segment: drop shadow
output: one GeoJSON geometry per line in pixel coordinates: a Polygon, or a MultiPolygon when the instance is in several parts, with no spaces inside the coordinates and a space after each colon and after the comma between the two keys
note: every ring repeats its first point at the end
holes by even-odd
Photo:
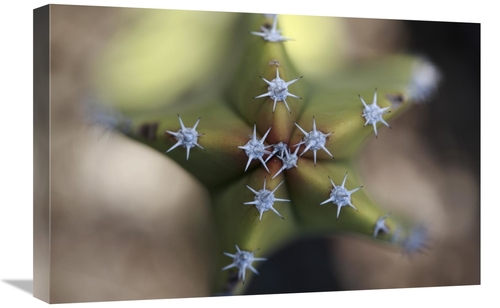
{"type": "Polygon", "coordinates": [[[32,295],[33,293],[33,280],[3,280],[4,282],[9,284],[22,290],[32,295]]]}

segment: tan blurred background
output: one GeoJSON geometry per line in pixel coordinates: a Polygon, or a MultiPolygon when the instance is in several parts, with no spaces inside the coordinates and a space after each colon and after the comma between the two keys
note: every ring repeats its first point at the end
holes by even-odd
{"type": "MultiPolygon", "coordinates": [[[[85,123],[82,104],[91,90],[91,67],[113,35],[122,25],[133,25],[138,19],[133,13],[121,14],[119,9],[90,7],[52,6],[52,74],[51,101],[52,149],[51,302],[96,301],[126,299],[208,296],[214,272],[213,264],[211,212],[207,191],[191,176],[162,155],[122,136],[85,123]]],[[[393,130],[381,129],[378,139],[370,140],[360,158],[360,169],[364,186],[372,197],[389,211],[400,213],[425,223],[433,240],[425,253],[406,258],[398,252],[351,237],[337,237],[321,242],[328,263],[322,270],[332,277],[319,290],[334,290],[472,284],[479,284],[479,182],[474,157],[447,154],[462,151],[451,141],[446,152],[429,139],[428,123],[435,111],[428,105],[420,105],[392,123],[393,130]]],[[[345,24],[348,39],[345,52],[355,59],[363,59],[406,48],[408,31],[402,21],[352,20],[345,24]]],[[[249,293],[280,293],[280,289],[261,290],[250,287],[249,293]]],[[[264,279],[277,272],[263,267],[263,273],[254,280],[264,279]]],[[[442,138],[452,138],[451,133],[442,138]]]]}
{"type": "Polygon", "coordinates": [[[52,35],[51,140],[52,187],[51,228],[51,273],[50,290],[51,302],[92,301],[202,296],[210,295],[209,287],[213,272],[209,264],[213,264],[210,252],[212,230],[207,192],[196,180],[162,155],[119,135],[85,123],[83,103],[90,90],[89,77],[91,65],[118,26],[123,23],[133,23],[136,16],[119,14],[118,9],[108,8],[59,6],[51,6],[52,35]]]}

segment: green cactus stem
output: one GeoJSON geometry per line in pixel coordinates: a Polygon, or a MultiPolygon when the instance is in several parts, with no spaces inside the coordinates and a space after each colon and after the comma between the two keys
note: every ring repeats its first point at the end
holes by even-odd
{"type": "Polygon", "coordinates": [[[206,95],[197,95],[184,106],[177,104],[160,110],[139,112],[140,101],[131,111],[129,99],[122,109],[118,101],[113,105],[126,115],[130,124],[130,137],[165,154],[166,159],[173,159],[197,178],[209,189],[217,228],[217,264],[211,265],[217,270],[217,278],[213,286],[214,294],[222,294],[237,271],[240,280],[229,293],[236,294],[244,292],[243,277],[248,281],[257,271],[260,261],[251,269],[247,259],[239,259],[241,251],[253,253],[241,258],[267,258],[291,241],[302,236],[350,233],[405,251],[417,251],[426,245],[426,235],[424,230],[394,213],[388,214],[382,205],[377,205],[362,189],[363,182],[357,173],[356,160],[365,139],[389,133],[384,126],[431,92],[437,81],[437,69],[422,59],[407,55],[391,55],[368,62],[345,65],[319,79],[310,80],[297,71],[287,55],[286,44],[308,44],[281,36],[278,17],[270,17],[254,14],[239,14],[237,35],[225,45],[228,49],[233,41],[238,61],[231,77],[224,80],[225,84],[217,87],[218,91],[208,91],[206,95]],[[184,127],[195,128],[196,132],[187,137],[179,133],[184,127]],[[232,264],[226,256],[235,258],[232,264]]]}

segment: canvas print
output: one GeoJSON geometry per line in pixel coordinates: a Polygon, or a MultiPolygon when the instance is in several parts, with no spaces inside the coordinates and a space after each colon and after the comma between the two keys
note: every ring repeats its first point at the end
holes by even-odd
{"type": "Polygon", "coordinates": [[[468,285],[480,284],[479,233],[479,63],[480,25],[472,23],[391,20],[257,13],[51,5],[34,10],[34,146],[35,150],[34,247],[34,296],[51,303],[244,295],[468,285]]]}

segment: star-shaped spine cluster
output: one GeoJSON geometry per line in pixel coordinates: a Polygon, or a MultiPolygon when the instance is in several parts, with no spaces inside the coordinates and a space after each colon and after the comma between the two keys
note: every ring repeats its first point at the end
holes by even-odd
{"type": "Polygon", "coordinates": [[[332,179],[329,178],[331,183],[333,186],[328,199],[324,201],[319,205],[322,205],[331,202],[337,205],[337,220],[339,216],[341,208],[348,205],[354,209],[357,210],[351,202],[351,194],[352,194],[362,188],[364,186],[361,186],[350,191],[345,188],[345,184],[347,177],[347,173],[346,173],[343,180],[342,184],[340,186],[336,186],[332,179]]]}
{"type": "Polygon", "coordinates": [[[258,275],[258,271],[252,266],[252,262],[257,261],[266,261],[266,258],[258,258],[254,257],[255,251],[251,252],[247,251],[242,251],[236,244],[235,246],[237,251],[234,255],[226,252],[223,253],[227,256],[233,258],[233,262],[221,270],[226,270],[235,267],[239,269],[238,275],[238,279],[242,280],[244,284],[246,268],[248,268],[253,272],[258,275]]]}
{"type": "Polygon", "coordinates": [[[296,123],[294,123],[301,131],[304,135],[304,139],[294,146],[299,146],[303,144],[305,145],[305,150],[299,155],[302,156],[307,150],[312,150],[314,154],[314,163],[316,166],[316,152],[321,149],[322,149],[328,154],[332,157],[333,156],[328,150],[325,146],[326,141],[328,136],[329,136],[333,133],[328,133],[326,134],[322,132],[317,130],[316,127],[315,119],[313,116],[313,130],[308,133],[303,129],[296,123]]]}
{"type": "Polygon", "coordinates": [[[265,149],[273,145],[264,146],[264,142],[267,136],[271,129],[271,126],[268,130],[264,135],[261,140],[258,140],[256,134],[256,125],[254,125],[253,135],[250,135],[250,139],[246,145],[242,146],[238,146],[238,148],[243,149],[248,157],[248,161],[245,170],[245,172],[253,159],[259,159],[270,174],[270,172],[263,158],[264,154],[271,154],[271,152],[265,149]]]}
{"type": "Polygon", "coordinates": [[[288,146],[286,143],[280,142],[278,143],[273,145],[273,150],[266,160],[266,162],[270,160],[274,155],[282,156],[287,150],[288,146]]]}
{"type": "Polygon", "coordinates": [[[281,160],[283,164],[279,171],[274,175],[272,179],[273,179],[283,171],[286,170],[290,169],[294,167],[297,167],[298,157],[297,153],[299,148],[298,145],[293,153],[291,153],[290,149],[286,148],[283,155],[278,156],[281,160]]]}
{"type": "Polygon", "coordinates": [[[417,252],[422,252],[429,247],[429,230],[422,225],[420,225],[409,231],[409,233],[405,239],[401,241],[400,245],[405,253],[409,255],[413,254],[417,252]]]}
{"type": "Polygon", "coordinates": [[[364,126],[369,125],[367,124],[372,124],[374,129],[375,135],[378,139],[377,128],[377,123],[382,122],[386,126],[390,128],[390,126],[382,117],[385,113],[390,113],[389,107],[382,108],[377,105],[377,90],[375,90],[373,101],[371,105],[367,105],[366,103],[360,95],[358,95],[364,107],[362,116],[366,119],[364,126]]]}
{"type": "Polygon", "coordinates": [[[284,218],[273,206],[276,201],[286,202],[290,202],[290,200],[284,199],[275,198],[274,193],[283,183],[283,181],[279,184],[271,191],[266,189],[266,179],[264,179],[263,189],[257,191],[251,188],[251,187],[247,185],[245,186],[255,194],[254,201],[246,202],[243,204],[250,205],[255,205],[256,208],[260,215],[259,220],[261,220],[264,212],[271,210],[276,213],[279,217],[284,218]]]}
{"type": "Polygon", "coordinates": [[[205,149],[198,144],[198,137],[202,136],[202,134],[198,134],[196,130],[201,118],[198,119],[193,127],[189,128],[185,127],[183,122],[179,114],[178,117],[181,127],[180,131],[174,132],[166,130],[166,132],[172,135],[176,138],[177,142],[168,151],[167,149],[166,154],[179,146],[182,146],[186,148],[187,152],[186,160],[189,160],[190,149],[196,146],[202,149],[205,149]]]}
{"type": "Polygon", "coordinates": [[[262,32],[256,32],[252,31],[251,33],[254,35],[260,36],[261,37],[265,40],[271,42],[281,42],[286,41],[292,39],[282,36],[281,33],[282,30],[278,30],[277,27],[277,15],[274,15],[273,24],[270,30],[264,26],[260,26],[262,27],[260,28],[262,32]]]}
{"type": "Polygon", "coordinates": [[[300,97],[288,92],[288,86],[292,84],[302,78],[302,76],[287,82],[280,78],[279,73],[278,67],[276,67],[276,73],[277,77],[270,81],[260,76],[268,85],[268,92],[257,96],[254,98],[260,98],[268,96],[274,101],[273,112],[275,111],[277,101],[283,101],[285,105],[289,112],[292,113],[285,99],[289,96],[300,99],[300,97]]]}
{"type": "Polygon", "coordinates": [[[385,223],[386,219],[390,216],[390,214],[386,214],[378,219],[375,224],[375,226],[373,236],[375,238],[377,237],[380,231],[387,233],[390,233],[390,231],[388,227],[387,227],[385,223]]]}

